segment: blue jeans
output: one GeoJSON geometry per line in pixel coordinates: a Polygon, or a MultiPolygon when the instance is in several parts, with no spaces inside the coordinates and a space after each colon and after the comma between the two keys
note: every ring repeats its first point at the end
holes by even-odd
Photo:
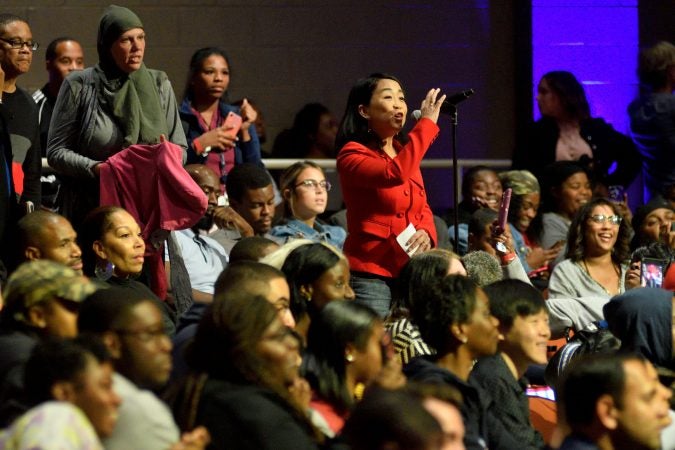
{"type": "Polygon", "coordinates": [[[352,273],[350,280],[350,284],[356,296],[355,301],[360,304],[368,306],[374,310],[380,317],[385,318],[389,312],[392,298],[391,287],[394,280],[369,274],[352,273]]]}

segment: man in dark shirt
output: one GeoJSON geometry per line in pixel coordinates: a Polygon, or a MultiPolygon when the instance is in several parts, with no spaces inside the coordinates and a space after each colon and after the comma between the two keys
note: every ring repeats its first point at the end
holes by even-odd
{"type": "Polygon", "coordinates": [[[520,449],[540,449],[545,447],[544,441],[539,433],[533,429],[529,417],[529,403],[525,391],[529,381],[524,376],[527,369],[531,364],[545,364],[547,360],[547,343],[550,338],[550,331],[545,301],[539,291],[532,286],[517,280],[504,280],[488,285],[484,289],[490,300],[490,311],[499,321],[499,329],[504,338],[498,345],[498,354],[478,359],[470,375],[470,383],[480,388],[491,397],[494,415],[521,445],[520,449]]]}
{"type": "Polygon", "coordinates": [[[73,71],[84,69],[84,56],[82,48],[79,42],[69,37],[60,37],[53,40],[48,46],[45,52],[46,60],[46,69],[48,73],[48,82],[40,89],[34,92],[32,96],[38,107],[40,132],[40,138],[42,155],[46,157],[46,150],[49,127],[53,110],[59,90],[66,76],[73,71]]]}
{"type": "Polygon", "coordinates": [[[2,101],[11,142],[13,156],[12,161],[12,167],[16,192],[21,195],[21,203],[31,202],[36,206],[40,204],[41,198],[40,178],[41,174],[41,156],[40,151],[37,107],[29,94],[24,90],[16,85],[18,77],[28,72],[32,61],[33,52],[39,46],[33,40],[32,34],[28,23],[20,17],[10,14],[0,14],[0,66],[4,74],[4,82],[1,88],[2,101]]]}
{"type": "Polygon", "coordinates": [[[668,411],[670,398],[673,394],[659,382],[658,375],[652,364],[637,355],[600,355],[596,353],[584,356],[574,361],[562,380],[558,398],[571,432],[562,443],[559,450],[594,450],[598,449],[619,450],[655,450],[661,448],[660,436],[661,430],[671,422],[668,411]]]}

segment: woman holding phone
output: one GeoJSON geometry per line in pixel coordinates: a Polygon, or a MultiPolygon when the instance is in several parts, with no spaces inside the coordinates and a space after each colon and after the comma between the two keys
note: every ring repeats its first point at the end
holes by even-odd
{"type": "Polygon", "coordinates": [[[547,264],[556,257],[562,248],[563,242],[558,242],[549,248],[544,248],[540,245],[539,236],[542,226],[542,220],[539,211],[541,192],[539,183],[535,176],[529,171],[512,170],[500,173],[499,177],[505,190],[511,188],[513,193],[508,214],[508,218],[516,252],[526,272],[530,273],[534,271],[538,274],[548,271],[547,264]]]}
{"type": "Polygon", "coordinates": [[[426,193],[419,164],[440,131],[436,124],[445,95],[439,96],[440,89],[430,89],[421,103],[421,118],[407,135],[403,130],[408,113],[404,90],[398,79],[392,75],[377,73],[360,80],[352,87],[336,140],[338,150],[337,165],[347,210],[348,236],[345,242],[344,251],[349,260],[352,271],[351,283],[356,295],[356,301],[371,306],[382,318],[388,314],[391,300],[391,284],[411,255],[429,250],[436,244],[436,233],[432,212],[427,202],[426,193]]]}
{"type": "Polygon", "coordinates": [[[227,96],[230,80],[230,62],[224,50],[216,47],[198,49],[191,58],[183,102],[180,106],[180,116],[188,143],[187,164],[201,163],[209,166],[220,176],[221,186],[225,183],[226,175],[235,165],[246,162],[261,165],[261,150],[254,123],[257,117],[255,109],[244,99],[240,108],[230,104],[227,96]]]}

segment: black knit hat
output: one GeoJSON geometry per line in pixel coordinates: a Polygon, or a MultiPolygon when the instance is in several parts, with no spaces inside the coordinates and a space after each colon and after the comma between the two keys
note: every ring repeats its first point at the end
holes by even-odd
{"type": "Polygon", "coordinates": [[[637,208],[636,212],[632,219],[632,223],[633,229],[637,231],[643,223],[646,218],[649,214],[657,209],[664,208],[673,211],[673,208],[670,202],[666,200],[659,196],[655,196],[648,203],[637,208]]]}

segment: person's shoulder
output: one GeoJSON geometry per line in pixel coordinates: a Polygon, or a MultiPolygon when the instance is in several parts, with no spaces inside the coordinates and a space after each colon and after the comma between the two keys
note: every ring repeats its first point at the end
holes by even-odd
{"type": "Polygon", "coordinates": [[[548,226],[557,225],[566,228],[570,227],[569,226],[568,222],[560,215],[554,212],[547,212],[542,215],[542,221],[544,226],[548,226]]]}
{"type": "Polygon", "coordinates": [[[499,354],[482,357],[477,360],[471,372],[472,376],[475,372],[479,373],[481,372],[483,373],[496,370],[500,370],[505,367],[506,367],[505,363],[499,354]]]}
{"type": "Polygon", "coordinates": [[[529,127],[531,132],[541,132],[555,130],[557,129],[557,125],[554,119],[547,117],[542,117],[537,120],[532,122],[531,122],[529,127]]]}
{"type": "Polygon", "coordinates": [[[556,265],[556,268],[560,267],[560,270],[570,270],[570,269],[578,267],[578,265],[571,259],[567,258],[562,261],[556,265]]]}
{"type": "Polygon", "coordinates": [[[40,89],[38,89],[32,93],[32,97],[36,104],[40,105],[42,102],[46,101],[46,93],[45,95],[46,89],[44,88],[40,89]]]}
{"type": "Polygon", "coordinates": [[[241,110],[238,106],[227,103],[222,97],[219,102],[219,107],[221,115],[225,116],[226,115],[230,112],[241,115],[241,110]]]}
{"type": "Polygon", "coordinates": [[[339,151],[337,157],[338,162],[343,158],[353,153],[361,153],[369,155],[377,155],[380,153],[378,150],[369,148],[368,146],[362,143],[355,141],[347,141],[339,151]]]}
{"type": "Polygon", "coordinates": [[[338,225],[334,225],[318,220],[314,223],[319,231],[327,233],[332,236],[331,237],[335,238],[342,239],[346,238],[347,233],[345,229],[338,225]]]}
{"type": "Polygon", "coordinates": [[[271,409],[276,409],[272,406],[279,404],[274,393],[256,385],[248,384],[232,384],[221,380],[209,379],[204,387],[202,399],[210,399],[210,403],[220,405],[220,409],[228,410],[237,415],[253,411],[265,411],[269,413],[271,409]]]}
{"type": "Polygon", "coordinates": [[[90,67],[82,70],[74,71],[68,74],[63,82],[71,85],[75,85],[89,83],[94,83],[94,75],[95,67],[90,67]]]}
{"type": "Polygon", "coordinates": [[[592,133],[603,133],[601,132],[610,133],[615,132],[615,131],[611,124],[610,124],[600,117],[594,117],[583,120],[581,123],[581,134],[592,133]]]}
{"type": "Polygon", "coordinates": [[[19,86],[16,86],[15,97],[18,102],[16,103],[22,103],[24,106],[37,113],[38,109],[37,105],[32,96],[27,90],[19,86]]]}
{"type": "Polygon", "coordinates": [[[152,77],[159,82],[163,82],[169,79],[167,73],[161,70],[148,68],[147,70],[152,77]]]}

